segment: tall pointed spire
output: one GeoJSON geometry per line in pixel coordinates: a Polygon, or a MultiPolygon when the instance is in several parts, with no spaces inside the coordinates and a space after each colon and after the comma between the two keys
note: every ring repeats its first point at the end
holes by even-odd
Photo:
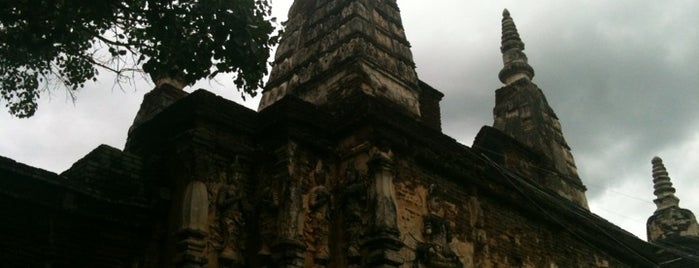
{"type": "Polygon", "coordinates": [[[656,157],[652,159],[652,164],[653,166],[652,173],[654,185],[654,194],[657,197],[654,201],[657,207],[657,210],[662,210],[671,207],[678,207],[679,203],[679,199],[673,194],[677,191],[672,185],[671,180],[667,171],[663,163],[661,158],[656,156],[656,157]]]}
{"type": "Polygon", "coordinates": [[[504,67],[499,74],[500,80],[507,85],[496,91],[496,104],[493,111],[494,115],[493,127],[499,130],[539,153],[546,159],[546,168],[554,171],[553,175],[539,178],[540,184],[558,193],[563,197],[587,208],[588,206],[585,194],[586,189],[579,177],[573,156],[563,134],[561,126],[557,116],[548,103],[543,93],[536,84],[531,82],[534,72],[527,62],[527,57],[523,52],[524,46],[508,10],[506,8],[503,13],[501,50],[503,54],[504,67]]]}
{"type": "Polygon", "coordinates": [[[694,214],[690,210],[679,207],[679,199],[675,195],[675,189],[671,183],[670,178],[661,158],[656,156],[652,160],[652,172],[654,187],[654,194],[657,198],[653,201],[658,206],[656,210],[647,222],[647,233],[649,242],[658,243],[671,242],[672,245],[676,245],[686,238],[693,239],[699,242],[699,225],[694,214]]]}
{"type": "Polygon", "coordinates": [[[525,46],[520,37],[515,24],[508,10],[504,9],[503,13],[502,26],[501,52],[503,53],[503,60],[504,66],[499,75],[499,79],[504,83],[508,85],[520,79],[524,78],[531,80],[534,76],[534,70],[528,63],[527,57],[523,51],[525,46]]]}
{"type": "Polygon", "coordinates": [[[293,95],[316,105],[329,107],[335,103],[350,99],[357,94],[361,94],[385,100],[420,119],[420,100],[421,92],[409,44],[404,32],[396,0],[296,0],[290,9],[288,22],[277,51],[271,74],[258,109],[262,110],[287,95],[293,95]]]}

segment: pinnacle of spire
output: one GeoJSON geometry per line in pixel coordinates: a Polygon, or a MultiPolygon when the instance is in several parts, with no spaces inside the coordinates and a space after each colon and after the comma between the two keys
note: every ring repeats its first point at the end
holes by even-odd
{"type": "Polygon", "coordinates": [[[654,201],[657,207],[657,211],[672,207],[678,207],[679,199],[673,194],[677,191],[672,185],[671,180],[667,171],[663,163],[661,158],[656,156],[652,160],[653,170],[652,168],[652,173],[654,185],[654,194],[657,197],[654,201]]]}
{"type": "Polygon", "coordinates": [[[523,52],[525,46],[520,37],[515,24],[509,12],[506,8],[503,12],[502,27],[501,51],[503,54],[503,60],[504,66],[499,75],[499,79],[504,83],[508,85],[520,79],[524,78],[531,80],[534,76],[534,70],[528,63],[527,57],[523,52]]]}
{"type": "Polygon", "coordinates": [[[384,0],[378,1],[353,0],[339,1],[310,0],[296,0],[289,12],[289,19],[279,44],[268,82],[265,86],[258,110],[262,110],[286,96],[292,95],[318,106],[330,107],[334,104],[350,99],[358,94],[388,101],[412,116],[420,118],[421,91],[409,43],[406,38],[396,2],[384,0]]]}
{"type": "Polygon", "coordinates": [[[694,215],[690,210],[679,207],[679,200],[675,195],[675,189],[672,185],[670,178],[661,158],[655,156],[652,160],[653,169],[652,173],[656,198],[654,202],[657,206],[656,210],[648,220],[646,225],[648,238],[648,241],[652,243],[662,243],[670,239],[674,239],[686,237],[695,239],[699,238],[699,225],[694,215]]]}
{"type": "Polygon", "coordinates": [[[543,156],[541,164],[548,166],[557,172],[553,175],[535,179],[543,186],[557,193],[562,197],[573,202],[585,208],[589,208],[585,194],[586,188],[579,176],[571,150],[564,137],[561,125],[555,113],[548,103],[541,89],[535,84],[530,82],[535,72],[527,62],[527,57],[523,52],[524,46],[509,12],[506,8],[503,12],[502,27],[502,51],[504,66],[499,75],[500,80],[507,85],[495,91],[495,106],[493,110],[494,120],[493,127],[523,144],[543,156]]]}

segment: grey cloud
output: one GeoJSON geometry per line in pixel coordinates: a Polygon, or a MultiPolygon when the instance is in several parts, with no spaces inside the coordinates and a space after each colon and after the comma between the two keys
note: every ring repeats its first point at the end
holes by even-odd
{"type": "MultiPolygon", "coordinates": [[[[699,68],[695,61],[699,58],[699,18],[693,14],[699,7],[699,3],[690,1],[679,2],[595,1],[559,1],[543,3],[496,1],[478,5],[464,2],[442,1],[448,9],[405,2],[403,9],[407,33],[414,46],[413,50],[420,77],[446,93],[442,106],[444,131],[468,145],[482,124],[492,124],[491,110],[494,104],[494,90],[501,86],[496,76],[501,66],[499,51],[501,7],[509,7],[527,48],[526,52],[537,74],[534,80],[547,95],[549,102],[560,117],[566,137],[573,150],[583,180],[589,185],[588,197],[593,204],[614,205],[598,203],[617,193],[623,193],[645,200],[646,212],[634,209],[621,211],[637,213],[632,217],[646,219],[652,212],[652,192],[649,161],[656,154],[691,143],[699,131],[699,68]],[[450,17],[445,27],[441,25],[444,19],[430,20],[424,16],[450,17]],[[626,187],[612,191],[608,187],[626,187]],[[449,30],[434,31],[442,26],[449,30]],[[628,188],[629,183],[638,188],[628,188]]],[[[689,208],[699,202],[684,197],[689,208]]],[[[644,229],[642,222],[632,227],[636,231],[644,229]]],[[[677,183],[692,190],[696,185],[677,183]]]]}
{"type": "MultiPolygon", "coordinates": [[[[603,206],[606,210],[627,213],[626,217],[645,220],[652,212],[652,185],[650,181],[650,158],[657,154],[665,154],[670,172],[684,206],[699,212],[699,199],[691,195],[699,186],[695,179],[699,158],[686,150],[699,149],[699,72],[699,17],[694,14],[699,8],[699,1],[562,1],[558,0],[530,1],[501,0],[481,2],[457,0],[399,0],[407,36],[411,43],[419,77],[444,92],[446,96],[442,103],[444,132],[469,146],[482,125],[491,124],[495,90],[502,86],[496,76],[502,65],[499,50],[501,13],[503,8],[509,9],[527,46],[525,50],[537,74],[534,80],[544,92],[561,121],[566,139],[572,148],[582,177],[589,187],[588,198],[592,204],[603,206]],[[647,201],[640,207],[635,201],[614,193],[623,193],[647,201]]],[[[40,167],[59,172],[102,142],[120,148],[125,142],[127,130],[149,85],[140,85],[135,93],[127,88],[124,93],[111,89],[110,79],[102,79],[103,83],[81,93],[75,106],[65,103],[59,93],[50,104],[42,104],[36,118],[25,120],[14,119],[3,113],[0,117],[0,154],[40,167]]],[[[221,78],[223,85],[203,83],[193,88],[215,88],[217,93],[233,98],[239,94],[221,78]]],[[[276,16],[283,20],[291,0],[274,1],[276,16]]],[[[617,215],[592,210],[627,228],[625,221],[617,215]]],[[[628,227],[641,236],[644,222],[628,227]]],[[[255,107],[254,101],[246,104],[255,107]]]]}

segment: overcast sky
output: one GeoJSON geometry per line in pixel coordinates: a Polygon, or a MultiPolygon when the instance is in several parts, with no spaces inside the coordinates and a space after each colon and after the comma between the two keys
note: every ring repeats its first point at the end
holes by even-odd
{"type": "MultiPolygon", "coordinates": [[[[442,104],[443,132],[470,146],[481,125],[491,125],[495,90],[502,85],[496,77],[502,65],[499,49],[502,9],[509,8],[525,44],[529,62],[536,72],[534,80],[544,92],[561,121],[564,133],[575,157],[581,178],[588,188],[587,195],[592,211],[645,240],[645,221],[655,210],[650,161],[655,154],[663,158],[681,201],[680,206],[699,212],[699,91],[699,0],[648,1],[628,0],[548,1],[399,0],[406,33],[411,43],[419,77],[446,94],[442,104]]],[[[0,155],[31,165],[60,173],[101,143],[122,149],[131,123],[144,95],[153,86],[143,82],[116,88],[112,78],[105,76],[80,92],[76,103],[72,103],[63,91],[55,91],[41,99],[38,113],[30,119],[17,119],[8,115],[6,109],[0,111],[0,155]]],[[[202,82],[191,88],[206,88],[230,99],[237,99],[238,93],[222,78],[217,82],[202,82]]],[[[274,12],[278,18],[285,19],[291,0],[273,0],[274,12]]],[[[255,110],[258,99],[243,103],[255,110]]]]}

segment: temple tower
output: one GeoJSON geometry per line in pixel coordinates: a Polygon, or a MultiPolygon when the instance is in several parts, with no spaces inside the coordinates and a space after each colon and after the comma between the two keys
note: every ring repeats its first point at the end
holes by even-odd
{"type": "Polygon", "coordinates": [[[345,102],[359,95],[366,95],[380,99],[419,120],[424,109],[429,108],[425,103],[435,102],[441,99],[441,94],[424,94],[431,89],[418,80],[409,44],[405,35],[396,0],[296,0],[291,8],[286,28],[279,45],[269,80],[265,88],[258,110],[262,110],[288,95],[293,95],[321,107],[328,107],[339,102],[345,102]],[[421,100],[421,95],[428,95],[429,100],[421,100]]]}
{"type": "Polygon", "coordinates": [[[524,44],[521,39],[509,11],[505,9],[503,13],[502,26],[502,41],[501,48],[504,66],[499,75],[499,79],[506,85],[496,91],[496,104],[494,110],[494,127],[539,153],[545,160],[551,168],[549,174],[540,179],[539,183],[581,206],[587,207],[587,201],[585,195],[586,189],[578,175],[576,166],[569,147],[562,133],[561,126],[557,116],[549,105],[542,91],[531,81],[534,76],[534,70],[528,63],[524,50],[524,44]]]}
{"type": "Polygon", "coordinates": [[[506,8],[503,12],[502,29],[502,38],[501,51],[503,55],[504,68],[499,72],[499,78],[504,84],[509,85],[520,79],[526,79],[530,82],[534,76],[534,70],[528,63],[527,57],[523,52],[525,46],[520,37],[515,24],[509,12],[506,8]]]}
{"type": "Polygon", "coordinates": [[[647,229],[648,241],[652,243],[665,243],[672,240],[671,244],[676,244],[680,241],[673,241],[684,238],[689,238],[693,240],[699,241],[699,226],[694,215],[690,210],[679,207],[679,199],[675,195],[675,189],[672,184],[668,173],[660,157],[655,157],[652,161],[653,168],[652,172],[654,187],[654,194],[657,198],[654,201],[657,207],[656,212],[647,220],[647,229]]]}

